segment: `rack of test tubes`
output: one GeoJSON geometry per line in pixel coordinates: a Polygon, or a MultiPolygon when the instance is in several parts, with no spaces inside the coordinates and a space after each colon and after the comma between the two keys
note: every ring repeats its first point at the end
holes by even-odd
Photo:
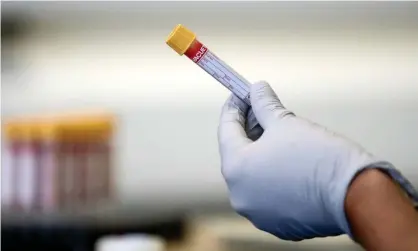
{"type": "Polygon", "coordinates": [[[80,207],[87,207],[93,204],[112,199],[112,140],[114,133],[114,116],[107,114],[102,113],[98,114],[90,114],[11,119],[3,124],[2,151],[2,173],[1,177],[2,191],[2,210],[17,213],[51,213],[73,211],[80,207]]]}

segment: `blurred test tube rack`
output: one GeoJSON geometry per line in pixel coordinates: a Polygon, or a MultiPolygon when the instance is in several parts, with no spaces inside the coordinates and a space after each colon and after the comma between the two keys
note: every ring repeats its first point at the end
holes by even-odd
{"type": "Polygon", "coordinates": [[[67,218],[71,221],[77,218],[88,217],[88,212],[101,203],[109,202],[113,197],[112,166],[112,141],[115,130],[115,118],[110,114],[90,114],[10,119],[3,124],[2,151],[2,173],[1,177],[2,191],[2,224],[22,222],[26,224],[31,220],[54,221],[67,218]]]}

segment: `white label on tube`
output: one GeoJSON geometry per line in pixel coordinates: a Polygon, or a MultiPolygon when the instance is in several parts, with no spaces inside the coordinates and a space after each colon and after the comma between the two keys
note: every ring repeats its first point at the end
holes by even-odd
{"type": "Polygon", "coordinates": [[[210,51],[208,50],[197,63],[204,70],[211,75],[238,97],[249,105],[250,105],[250,83],[226,64],[210,51]]]}

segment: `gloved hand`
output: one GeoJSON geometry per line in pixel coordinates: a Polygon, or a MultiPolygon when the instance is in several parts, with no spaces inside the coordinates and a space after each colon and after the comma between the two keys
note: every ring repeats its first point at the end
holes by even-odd
{"type": "Polygon", "coordinates": [[[249,107],[235,96],[230,96],[223,109],[218,134],[222,166],[222,173],[227,183],[233,208],[240,214],[248,219],[257,227],[282,239],[295,241],[317,237],[333,236],[346,233],[351,235],[344,209],[344,202],[348,186],[358,172],[366,168],[378,168],[384,170],[412,197],[418,201],[417,193],[407,180],[388,162],[374,156],[357,144],[318,125],[296,116],[284,107],[270,86],[264,82],[251,85],[251,101],[254,114],[264,131],[256,128],[253,132],[246,132],[245,128],[249,107]]]}

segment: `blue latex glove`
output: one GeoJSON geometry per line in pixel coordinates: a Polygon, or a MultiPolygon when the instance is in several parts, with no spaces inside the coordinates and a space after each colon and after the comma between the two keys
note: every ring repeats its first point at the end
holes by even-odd
{"type": "Polygon", "coordinates": [[[282,239],[295,241],[317,237],[333,236],[346,233],[351,234],[344,210],[344,202],[348,186],[357,172],[367,168],[379,168],[388,172],[391,176],[408,194],[412,198],[418,201],[417,193],[409,182],[388,162],[374,156],[357,144],[318,125],[296,116],[282,105],[275,93],[267,83],[261,82],[251,86],[251,101],[254,114],[262,128],[255,128],[251,133],[245,130],[249,106],[234,96],[230,96],[223,109],[218,134],[222,165],[222,172],[229,188],[231,205],[240,214],[248,219],[258,228],[268,232],[282,239]]]}

